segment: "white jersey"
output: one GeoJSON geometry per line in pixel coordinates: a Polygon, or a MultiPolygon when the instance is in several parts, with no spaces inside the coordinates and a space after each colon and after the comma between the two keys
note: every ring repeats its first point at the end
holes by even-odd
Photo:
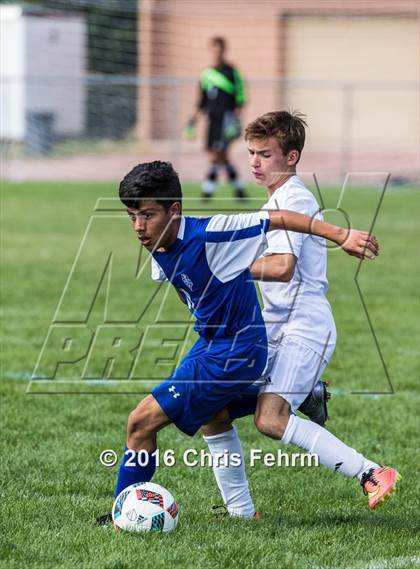
{"type": "MultiPolygon", "coordinates": [[[[336,329],[330,305],[326,297],[328,286],[326,274],[326,252],[325,239],[310,235],[276,230],[267,233],[268,247],[262,256],[280,253],[294,255],[297,259],[294,275],[291,281],[286,283],[272,282],[259,282],[264,304],[263,314],[270,343],[279,341],[285,336],[295,337],[301,343],[306,345],[329,361],[334,350],[336,339],[336,329]]],[[[295,174],[275,191],[263,208],[273,210],[286,209],[322,219],[319,207],[314,197],[295,174]]]]}

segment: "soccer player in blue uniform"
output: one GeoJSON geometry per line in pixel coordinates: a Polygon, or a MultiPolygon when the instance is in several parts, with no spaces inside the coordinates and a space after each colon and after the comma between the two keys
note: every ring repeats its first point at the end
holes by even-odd
{"type": "MultiPolygon", "coordinates": [[[[129,415],[127,431],[127,446],[118,475],[116,495],[131,484],[150,481],[156,468],[154,453],[157,447],[157,433],[172,421],[182,432],[192,436],[203,425],[209,424],[217,413],[235,402],[247,388],[263,374],[267,358],[267,336],[255,288],[249,268],[267,246],[266,231],[282,229],[318,235],[335,242],[351,255],[373,258],[378,254],[378,245],[375,237],[365,232],[351,231],[287,210],[231,215],[218,215],[204,219],[182,216],[182,192],[179,178],[170,163],[157,161],[138,165],[120,183],[120,199],[125,205],[137,238],[152,256],[155,278],[169,280],[195,317],[199,337],[192,349],[172,375],[152,390],[129,415]],[[142,461],[137,459],[142,450],[142,461]]],[[[98,519],[99,523],[106,521],[106,516],[98,519]]]]}

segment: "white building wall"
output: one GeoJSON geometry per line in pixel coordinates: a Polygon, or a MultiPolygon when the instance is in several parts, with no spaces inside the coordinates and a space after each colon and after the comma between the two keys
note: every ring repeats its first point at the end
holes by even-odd
{"type": "Polygon", "coordinates": [[[24,114],[25,102],[24,98],[25,52],[25,25],[22,16],[22,9],[18,6],[0,6],[0,134],[0,138],[12,140],[23,138],[25,130],[24,114]]]}
{"type": "Polygon", "coordinates": [[[26,111],[52,112],[55,116],[55,132],[59,135],[77,135],[83,132],[85,125],[86,91],[86,64],[87,60],[86,45],[86,24],[81,17],[52,18],[32,16],[25,16],[26,29],[25,58],[27,65],[27,72],[25,89],[27,105],[26,111]]]}
{"type": "Polygon", "coordinates": [[[57,136],[76,136],[84,133],[86,117],[87,27],[82,16],[76,15],[55,16],[27,13],[19,6],[9,5],[0,7],[0,38],[1,64],[0,73],[1,93],[0,138],[12,140],[23,140],[26,132],[26,112],[45,112],[54,114],[54,131],[57,136]]]}

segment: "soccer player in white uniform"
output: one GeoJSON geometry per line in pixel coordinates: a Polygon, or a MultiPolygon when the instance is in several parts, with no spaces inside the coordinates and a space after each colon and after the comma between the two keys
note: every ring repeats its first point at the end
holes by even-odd
{"type": "MultiPolygon", "coordinates": [[[[264,307],[263,314],[268,336],[268,363],[256,403],[255,424],[260,432],[284,443],[292,443],[308,452],[317,454],[320,463],[348,477],[357,477],[367,495],[369,507],[374,508],[394,487],[399,476],[395,469],[381,466],[358,453],[320,425],[297,416],[296,412],[308,394],[319,380],[334,351],[336,340],[336,330],[331,308],[326,296],[328,285],[326,274],[326,248],[324,239],[292,232],[274,231],[267,235],[268,247],[251,268],[253,278],[259,281],[264,307]]],[[[298,113],[270,112],[258,118],[247,126],[245,132],[252,174],[257,183],[267,188],[268,200],[262,209],[275,210],[285,209],[302,213],[317,219],[323,219],[315,198],[295,173],[305,141],[305,121],[298,113]]],[[[214,472],[228,512],[232,515],[252,517],[255,511],[249,492],[244,469],[223,464],[219,467],[216,462],[214,472]]],[[[212,453],[231,452],[242,453],[236,430],[231,425],[232,414],[227,410],[219,414],[219,424],[204,428],[205,439],[212,453]]]]}

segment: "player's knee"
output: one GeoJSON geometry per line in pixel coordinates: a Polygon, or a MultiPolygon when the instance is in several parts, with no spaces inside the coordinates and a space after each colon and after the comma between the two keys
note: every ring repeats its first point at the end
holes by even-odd
{"type": "Polygon", "coordinates": [[[137,408],[130,412],[128,417],[127,430],[128,437],[131,437],[141,432],[142,432],[143,428],[145,424],[145,419],[142,411],[137,408]]]}
{"type": "Polygon", "coordinates": [[[151,434],[151,415],[153,412],[151,408],[150,402],[145,398],[129,415],[128,420],[127,431],[128,437],[132,437],[140,434],[144,435],[151,434]]]}
{"type": "Polygon", "coordinates": [[[261,433],[271,438],[276,439],[282,438],[277,433],[277,428],[276,421],[274,421],[269,418],[262,415],[256,415],[254,420],[257,430],[261,433]]]}
{"type": "Polygon", "coordinates": [[[215,165],[219,164],[218,163],[218,156],[216,152],[209,152],[208,158],[210,163],[210,164],[215,165]]]}
{"type": "Polygon", "coordinates": [[[280,440],[283,436],[287,426],[287,420],[281,414],[275,417],[265,416],[261,414],[259,415],[255,415],[255,424],[259,432],[267,436],[276,440],[280,440]]]}

